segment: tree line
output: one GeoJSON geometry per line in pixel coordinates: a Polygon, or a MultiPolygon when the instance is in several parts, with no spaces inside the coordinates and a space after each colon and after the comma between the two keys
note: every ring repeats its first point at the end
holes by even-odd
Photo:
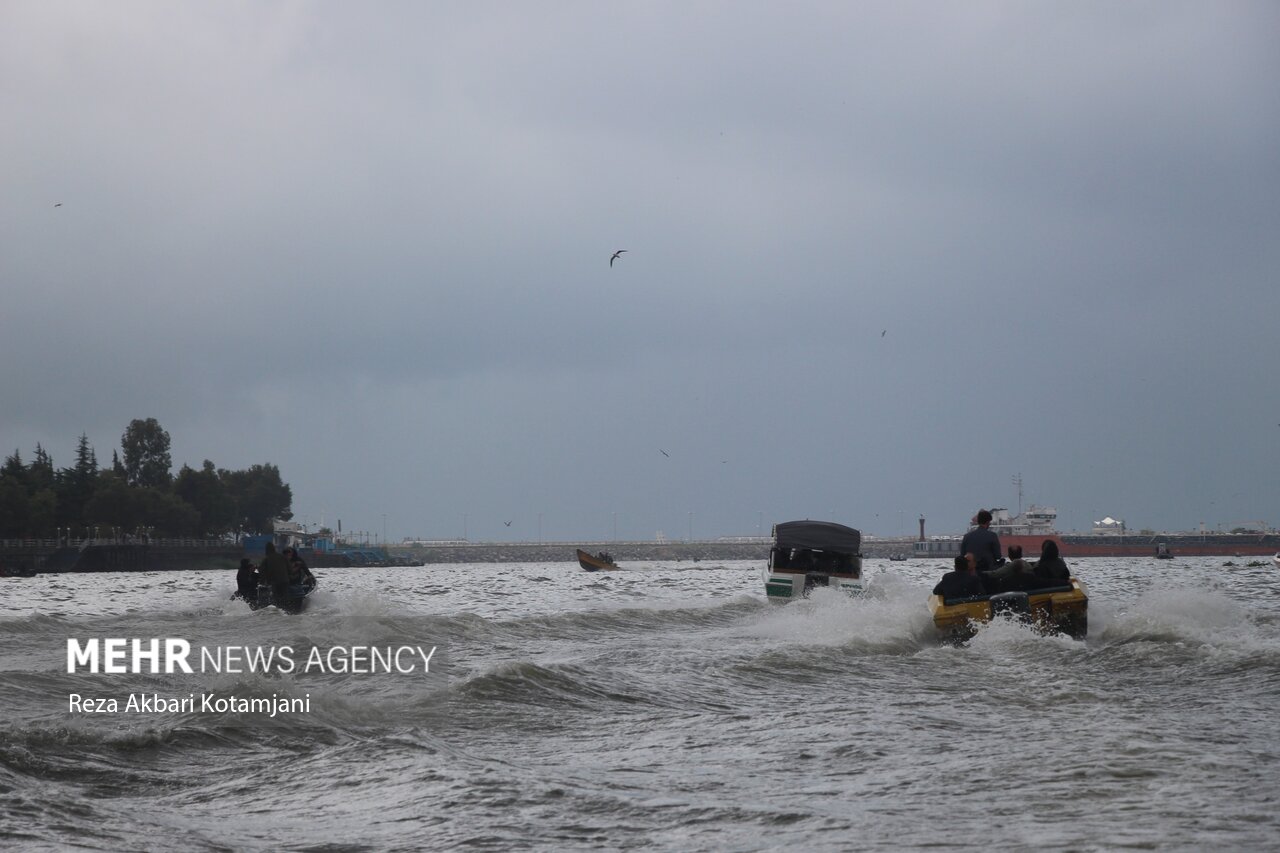
{"type": "Polygon", "coordinates": [[[264,533],[272,531],[273,519],[291,519],[291,487],[282,481],[277,466],[263,463],[243,470],[220,469],[207,459],[198,471],[184,464],[176,476],[171,475],[170,436],[154,418],[131,420],[108,466],[100,466],[86,434],[80,436],[73,465],[59,469],[41,445],[37,444],[32,461],[24,464],[18,449],[0,465],[0,538],[47,538],[89,535],[135,535],[144,534],[160,537],[215,537],[230,533],[264,533]]]}

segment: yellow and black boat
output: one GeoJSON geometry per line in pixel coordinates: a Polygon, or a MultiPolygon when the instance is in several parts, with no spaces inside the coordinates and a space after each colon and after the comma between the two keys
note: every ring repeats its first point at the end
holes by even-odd
{"type": "Polygon", "coordinates": [[[1088,596],[1086,586],[1073,576],[1069,584],[1020,592],[1010,592],[956,599],[946,599],[936,594],[930,596],[928,604],[936,630],[943,640],[964,641],[973,636],[979,625],[1003,616],[1028,623],[1043,633],[1061,633],[1076,639],[1084,639],[1087,633],[1088,613],[1088,596]]]}

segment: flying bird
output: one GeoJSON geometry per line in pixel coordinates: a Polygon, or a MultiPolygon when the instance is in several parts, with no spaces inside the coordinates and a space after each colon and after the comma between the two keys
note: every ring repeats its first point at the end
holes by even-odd
{"type": "Polygon", "coordinates": [[[669,454],[664,450],[660,448],[659,449],[660,453],[662,453],[665,457],[670,458],[669,454]]]}
{"type": "Polygon", "coordinates": [[[881,338],[882,336],[882,339],[885,335],[887,331],[888,330],[882,330],[881,338]]]}
{"type": "Polygon", "coordinates": [[[504,521],[504,525],[507,527],[511,527],[512,521],[504,521]]]}
{"type": "Polygon", "coordinates": [[[55,209],[57,207],[61,207],[62,205],[62,203],[55,203],[54,205],[55,209]]]}
{"type": "Polygon", "coordinates": [[[619,258],[621,254],[625,253],[628,250],[618,250],[614,252],[610,259],[610,267],[612,267],[615,260],[619,258]]]}

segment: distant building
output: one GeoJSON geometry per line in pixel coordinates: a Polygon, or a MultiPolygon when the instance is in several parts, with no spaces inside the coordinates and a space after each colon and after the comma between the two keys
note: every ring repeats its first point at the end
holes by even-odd
{"type": "MultiPolygon", "coordinates": [[[[1055,507],[1046,507],[1033,504],[1021,515],[1012,515],[1007,508],[993,507],[990,511],[993,517],[989,528],[1001,537],[1010,536],[1050,536],[1056,533],[1056,519],[1057,513],[1055,507]]],[[[971,524],[977,524],[976,517],[971,524]]]]}
{"type": "Polygon", "coordinates": [[[1093,534],[1110,535],[1123,535],[1126,529],[1124,521],[1108,516],[1101,520],[1093,521],[1092,530],[1093,534]]]}

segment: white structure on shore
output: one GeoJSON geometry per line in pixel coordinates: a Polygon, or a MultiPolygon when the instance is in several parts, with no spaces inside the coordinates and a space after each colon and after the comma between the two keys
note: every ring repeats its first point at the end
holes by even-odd
{"type": "Polygon", "coordinates": [[[1107,516],[1101,520],[1094,521],[1092,525],[1092,533],[1103,535],[1123,535],[1126,529],[1124,521],[1107,516]]]}

